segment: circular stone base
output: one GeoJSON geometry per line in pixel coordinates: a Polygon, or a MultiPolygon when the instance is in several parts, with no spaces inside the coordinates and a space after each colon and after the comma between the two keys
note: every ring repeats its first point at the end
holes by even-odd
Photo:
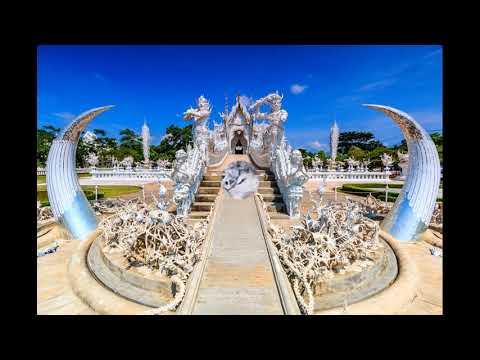
{"type": "Polygon", "coordinates": [[[315,311],[325,310],[341,306],[358,302],[372,296],[391,285],[397,276],[398,272],[398,268],[396,256],[387,242],[380,238],[380,247],[373,260],[374,264],[366,268],[359,272],[348,272],[342,275],[338,274],[331,279],[315,285],[315,303],[314,307],[315,311]]]}
{"type": "Polygon", "coordinates": [[[122,297],[140,304],[155,307],[161,307],[173,299],[172,288],[172,282],[168,277],[147,271],[145,271],[145,267],[139,268],[128,268],[128,264],[121,254],[107,254],[102,251],[103,245],[103,237],[99,236],[92,244],[88,252],[87,258],[87,262],[89,269],[93,274],[103,285],[122,297]]]}

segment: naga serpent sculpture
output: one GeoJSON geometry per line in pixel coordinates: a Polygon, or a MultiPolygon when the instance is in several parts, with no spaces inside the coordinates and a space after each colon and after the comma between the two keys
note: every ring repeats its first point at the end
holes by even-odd
{"type": "Polygon", "coordinates": [[[405,183],[391,210],[381,223],[381,228],[400,241],[416,241],[421,233],[428,228],[435,206],[440,183],[440,165],[438,153],[432,140],[426,131],[409,115],[395,108],[379,105],[363,104],[370,108],[384,113],[398,124],[406,140],[410,159],[405,183]]]}
{"type": "Polygon", "coordinates": [[[114,106],[105,106],[86,111],[74,119],[57,137],[53,142],[48,155],[46,171],[46,180],[48,197],[54,217],[69,231],[74,239],[83,240],[92,232],[97,228],[97,219],[94,212],[84,194],[80,186],[76,172],[76,151],[80,135],[83,130],[91,120],[101,113],[113,107],[114,106]]]}

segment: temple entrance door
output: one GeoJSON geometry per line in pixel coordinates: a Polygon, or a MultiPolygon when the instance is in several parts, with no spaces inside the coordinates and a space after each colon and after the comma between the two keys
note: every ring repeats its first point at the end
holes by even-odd
{"type": "Polygon", "coordinates": [[[243,147],[239,139],[237,143],[235,146],[235,154],[241,154],[245,153],[243,151],[243,147]]]}
{"type": "Polygon", "coordinates": [[[231,142],[231,153],[236,154],[246,154],[247,146],[247,142],[243,134],[243,131],[236,131],[234,136],[231,142]]]}

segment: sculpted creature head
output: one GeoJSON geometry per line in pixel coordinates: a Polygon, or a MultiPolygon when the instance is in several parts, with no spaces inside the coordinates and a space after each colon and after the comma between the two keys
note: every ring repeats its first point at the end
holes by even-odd
{"type": "Polygon", "coordinates": [[[257,191],[258,183],[258,179],[255,173],[255,169],[252,164],[244,161],[237,161],[230,164],[224,171],[224,177],[222,181],[222,185],[233,198],[238,199],[243,199],[257,191]]]}
{"type": "Polygon", "coordinates": [[[181,164],[185,161],[187,157],[187,153],[182,149],[181,149],[176,152],[176,160],[177,164],[181,164]]]}
{"type": "Polygon", "coordinates": [[[209,107],[210,105],[207,99],[202,95],[198,98],[197,103],[197,105],[199,109],[204,110],[209,110],[209,107]]]}
{"type": "Polygon", "coordinates": [[[293,166],[298,167],[303,163],[303,158],[301,153],[299,150],[295,150],[291,152],[291,162],[293,166]]]}

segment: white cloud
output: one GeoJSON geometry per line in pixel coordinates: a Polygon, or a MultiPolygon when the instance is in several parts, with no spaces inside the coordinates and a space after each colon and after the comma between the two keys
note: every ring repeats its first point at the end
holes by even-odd
{"type": "Polygon", "coordinates": [[[290,88],[291,93],[295,94],[299,94],[305,91],[308,87],[307,85],[293,84],[290,88]]]}
{"type": "Polygon", "coordinates": [[[397,80],[393,78],[388,78],[386,79],[369,83],[362,86],[358,89],[358,91],[365,92],[365,91],[378,90],[383,89],[394,84],[397,80]]]}
{"type": "Polygon", "coordinates": [[[437,50],[430,52],[423,57],[425,58],[430,58],[430,57],[442,54],[442,49],[437,49],[437,50]]]}
{"type": "Polygon", "coordinates": [[[61,112],[59,113],[55,113],[51,114],[53,115],[64,120],[73,120],[75,117],[75,115],[69,112],[61,112]]]}
{"type": "Polygon", "coordinates": [[[328,145],[320,143],[320,141],[316,140],[317,141],[312,141],[307,144],[308,146],[317,150],[322,150],[320,149],[326,150],[328,149],[328,145]]]}

